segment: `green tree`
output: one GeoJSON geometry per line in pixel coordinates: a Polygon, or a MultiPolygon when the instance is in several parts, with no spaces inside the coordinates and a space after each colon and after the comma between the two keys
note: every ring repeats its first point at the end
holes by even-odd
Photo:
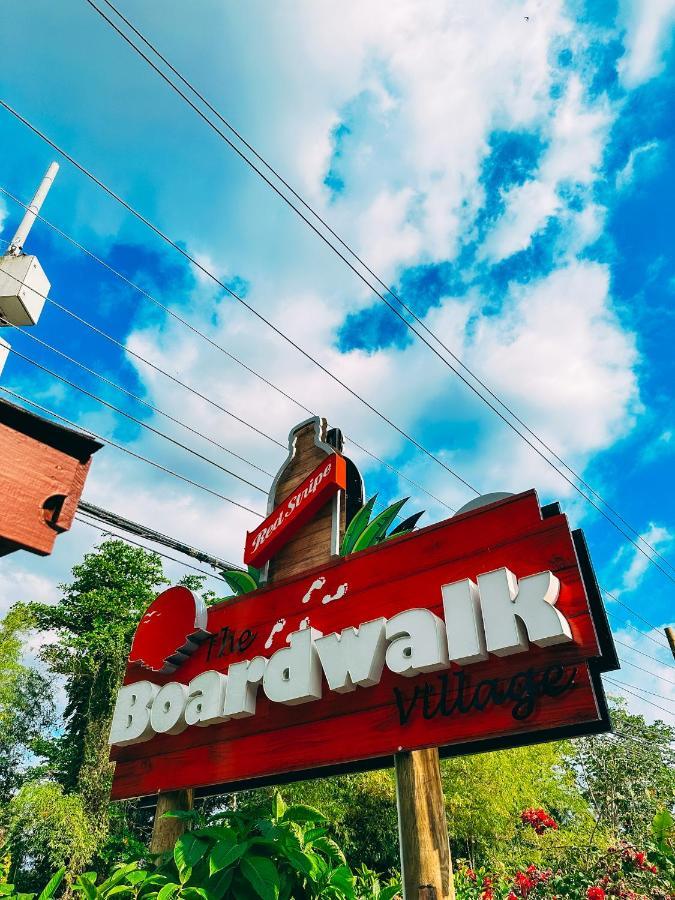
{"type": "Polygon", "coordinates": [[[567,766],[575,774],[580,790],[593,811],[598,827],[604,827],[614,836],[642,844],[648,839],[655,811],[660,808],[671,808],[675,797],[675,728],[658,721],[648,725],[642,716],[628,713],[618,701],[614,701],[612,712],[613,727],[616,737],[604,736],[584,738],[569,743],[565,754],[567,766]]]}
{"type": "Polygon", "coordinates": [[[42,782],[36,781],[23,786],[9,804],[5,814],[10,862],[8,880],[19,885],[22,891],[37,890],[47,883],[54,871],[64,866],[74,875],[86,866],[96,850],[97,837],[78,794],[64,794],[62,787],[54,782],[42,782]]]}
{"type": "Polygon", "coordinates": [[[564,746],[560,743],[545,743],[520,748],[453,758],[441,762],[441,769],[451,845],[454,857],[468,860],[472,867],[519,866],[542,860],[553,837],[557,846],[566,841],[574,844],[578,833],[588,834],[594,823],[587,803],[578,790],[573,773],[564,767],[564,746]],[[541,840],[533,840],[533,830],[521,827],[520,815],[524,809],[545,808],[560,825],[565,825],[564,838],[557,831],[541,840]]]}
{"type": "Polygon", "coordinates": [[[48,730],[54,719],[54,706],[51,687],[45,676],[21,662],[25,633],[30,629],[33,623],[27,609],[22,606],[14,606],[0,623],[0,807],[4,806],[19,786],[31,773],[30,763],[40,751],[48,730]]]}
{"type": "Polygon", "coordinates": [[[156,554],[132,547],[119,540],[106,540],[73,568],[73,581],[60,586],[63,596],[55,606],[32,602],[29,607],[37,629],[56,633],[58,639],[42,651],[42,658],[53,672],[64,677],[67,700],[64,716],[65,727],[59,742],[57,777],[66,792],[80,792],[85,810],[97,832],[105,834],[112,767],[108,760],[107,736],[117,691],[122,679],[135,628],[143,612],[156,595],[159,587],[166,582],[159,558],[156,554]]]}

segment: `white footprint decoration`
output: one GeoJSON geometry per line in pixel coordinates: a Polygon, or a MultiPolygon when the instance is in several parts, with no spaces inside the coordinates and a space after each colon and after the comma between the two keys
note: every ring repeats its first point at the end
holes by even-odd
{"type": "Polygon", "coordinates": [[[346,595],[348,588],[348,583],[343,583],[338,587],[334,595],[329,594],[325,595],[322,599],[322,604],[327,604],[335,600],[341,599],[346,595]]]}
{"type": "Polygon", "coordinates": [[[282,631],[286,623],[286,618],[280,618],[273,626],[270,633],[268,638],[264,645],[265,649],[269,650],[272,646],[275,635],[281,631],[282,631]]]}
{"type": "Polygon", "coordinates": [[[309,588],[305,595],[303,596],[302,601],[304,604],[308,603],[311,598],[311,596],[315,591],[319,590],[324,587],[326,581],[325,577],[321,576],[314,581],[309,588]]]}
{"type": "MultiPolygon", "coordinates": [[[[319,637],[323,634],[310,626],[310,617],[304,617],[299,624],[297,629],[298,631],[305,630],[311,628],[311,632],[314,637],[319,637]]],[[[290,643],[291,633],[286,638],[286,643],[290,643]]]]}

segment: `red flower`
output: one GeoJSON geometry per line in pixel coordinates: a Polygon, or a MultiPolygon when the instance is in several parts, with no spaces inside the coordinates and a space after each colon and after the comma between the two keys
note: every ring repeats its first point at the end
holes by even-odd
{"type": "Polygon", "coordinates": [[[587,900],[605,900],[606,896],[604,890],[600,887],[596,886],[592,886],[588,888],[586,895],[587,900]]]}
{"type": "Polygon", "coordinates": [[[521,820],[523,824],[531,826],[537,834],[542,834],[546,829],[558,830],[558,825],[552,817],[544,810],[540,808],[537,809],[532,808],[524,810],[521,814],[521,820]]]}
{"type": "Polygon", "coordinates": [[[465,873],[468,879],[474,882],[476,882],[477,878],[476,874],[474,870],[470,868],[468,868],[465,873]]]}

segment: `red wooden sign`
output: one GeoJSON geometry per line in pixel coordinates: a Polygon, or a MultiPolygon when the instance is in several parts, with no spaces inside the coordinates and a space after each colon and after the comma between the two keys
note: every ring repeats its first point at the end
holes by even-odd
{"type": "Polygon", "coordinates": [[[317,513],[337,491],[346,487],[346,462],[343,456],[334,453],[323,460],[297,488],[275,509],[271,513],[257,529],[247,533],[244,556],[245,564],[260,568],[285,544],[296,534],[298,530],[317,513]]]}
{"type": "MultiPolygon", "coordinates": [[[[607,730],[608,719],[598,672],[617,666],[613,646],[581,532],[572,533],[556,506],[541,511],[533,490],[464,514],[209,609],[206,639],[169,675],[130,664],[118,701],[111,734],[112,756],[116,763],[112,797],[120,799],[187,787],[238,787],[387,765],[396,751],[436,746],[446,755],[607,730]]],[[[165,642],[170,648],[183,637],[184,627],[165,642]]]]}

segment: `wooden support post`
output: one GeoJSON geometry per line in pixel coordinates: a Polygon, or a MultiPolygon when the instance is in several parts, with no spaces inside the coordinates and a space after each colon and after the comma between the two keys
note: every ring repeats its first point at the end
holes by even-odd
{"type": "Polygon", "coordinates": [[[395,755],[395,764],[401,867],[404,900],[454,900],[455,896],[438,752],[435,748],[425,750],[400,752],[395,755]]]}
{"type": "Polygon", "coordinates": [[[162,792],[158,794],[152,834],[150,844],[150,853],[157,854],[172,851],[177,840],[184,833],[186,824],[183,819],[170,817],[163,819],[163,814],[170,811],[189,810],[193,809],[193,789],[162,792]]]}
{"type": "Polygon", "coordinates": [[[675,658],[675,628],[669,626],[664,629],[673,657],[675,658]]]}

